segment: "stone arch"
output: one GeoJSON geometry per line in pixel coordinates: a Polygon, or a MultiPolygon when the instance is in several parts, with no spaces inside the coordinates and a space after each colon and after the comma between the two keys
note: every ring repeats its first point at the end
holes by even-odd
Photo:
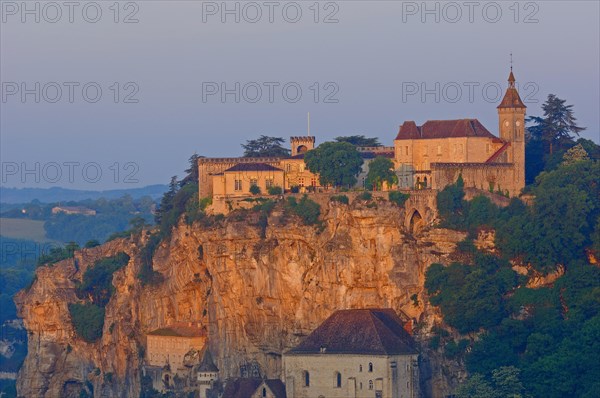
{"type": "Polygon", "coordinates": [[[424,222],[423,218],[419,211],[415,209],[409,214],[411,214],[409,219],[408,226],[409,231],[413,234],[418,232],[423,228],[424,222]]]}

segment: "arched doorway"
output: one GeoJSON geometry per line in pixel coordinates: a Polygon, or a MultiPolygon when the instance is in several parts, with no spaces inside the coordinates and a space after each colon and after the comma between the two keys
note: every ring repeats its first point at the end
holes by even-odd
{"type": "Polygon", "coordinates": [[[417,233],[418,232],[422,229],[423,225],[423,220],[421,214],[417,211],[419,210],[414,210],[410,218],[409,225],[409,230],[411,234],[417,233]]]}

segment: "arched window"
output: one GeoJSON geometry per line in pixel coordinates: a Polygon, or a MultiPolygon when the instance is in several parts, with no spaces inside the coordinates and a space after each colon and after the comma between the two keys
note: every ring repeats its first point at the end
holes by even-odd
{"type": "Polygon", "coordinates": [[[262,391],[262,396],[263,398],[267,396],[266,392],[266,388],[263,388],[262,391]]]}
{"type": "Polygon", "coordinates": [[[368,367],[368,371],[371,372],[373,372],[373,364],[371,363],[369,363],[368,367]]]}
{"type": "Polygon", "coordinates": [[[304,371],[303,373],[304,379],[304,386],[306,387],[310,386],[310,375],[308,371],[304,371]]]}
{"type": "Polygon", "coordinates": [[[359,372],[362,372],[363,370],[363,366],[361,365],[363,364],[359,365],[359,372]]]}
{"type": "Polygon", "coordinates": [[[369,390],[373,390],[373,381],[371,380],[369,380],[369,390]]]}
{"type": "Polygon", "coordinates": [[[342,377],[341,373],[337,372],[335,374],[335,387],[337,388],[341,388],[342,386],[342,377]]]}

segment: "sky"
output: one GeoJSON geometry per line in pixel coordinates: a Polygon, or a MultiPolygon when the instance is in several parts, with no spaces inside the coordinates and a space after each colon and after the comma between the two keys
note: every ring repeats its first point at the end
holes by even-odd
{"type": "Polygon", "coordinates": [[[310,112],[310,131],[320,143],[342,135],[361,134],[378,137],[383,144],[391,146],[399,127],[406,119],[421,123],[437,119],[476,118],[497,135],[497,106],[506,87],[511,63],[529,116],[542,115],[541,105],[550,92],[572,104],[580,126],[588,127],[580,136],[600,142],[600,1],[478,2],[328,1],[141,1],[51,2],[2,0],[0,34],[0,149],[3,187],[60,187],[99,190],[137,187],[168,182],[172,175],[182,176],[192,153],[210,157],[241,156],[241,144],[262,134],[283,137],[307,134],[307,116],[310,112]]]}

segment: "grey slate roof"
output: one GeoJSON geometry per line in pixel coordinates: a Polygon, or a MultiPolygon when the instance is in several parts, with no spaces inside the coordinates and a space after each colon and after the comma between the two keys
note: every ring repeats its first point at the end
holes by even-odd
{"type": "Polygon", "coordinates": [[[297,346],[286,354],[291,355],[314,354],[360,354],[383,355],[413,355],[418,353],[413,339],[403,327],[403,323],[399,316],[391,309],[354,309],[350,310],[340,310],[335,312],[297,346]]]}

